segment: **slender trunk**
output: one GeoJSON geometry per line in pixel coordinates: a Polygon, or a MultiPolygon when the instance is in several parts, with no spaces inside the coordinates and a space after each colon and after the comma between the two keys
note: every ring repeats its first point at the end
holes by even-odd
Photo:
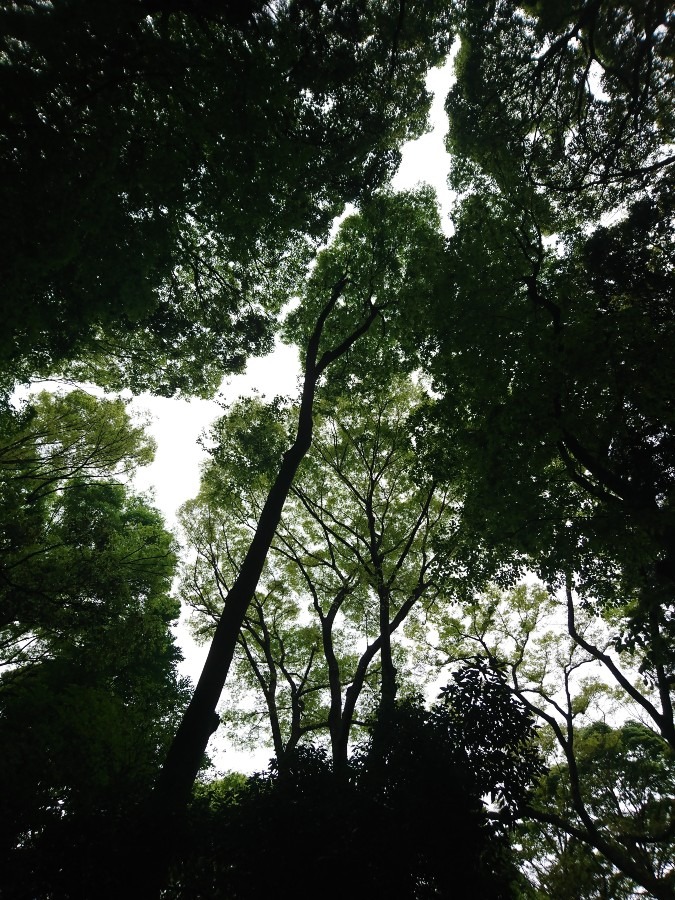
{"type": "Polygon", "coordinates": [[[380,697],[377,714],[377,719],[373,730],[369,758],[369,764],[372,772],[383,766],[387,749],[391,746],[391,724],[395,708],[397,688],[396,675],[396,669],[393,662],[391,640],[391,627],[389,622],[390,606],[390,594],[387,586],[381,583],[378,587],[379,605],[380,631],[382,638],[382,643],[380,652],[381,668],[381,674],[380,697]]]}
{"type": "Polygon", "coordinates": [[[346,748],[343,752],[343,732],[342,709],[342,674],[339,661],[336,654],[333,633],[336,618],[344,602],[355,586],[350,580],[344,582],[333,598],[327,612],[323,611],[319,594],[300,560],[296,559],[303,573],[311,591],[314,609],[320,622],[322,647],[328,673],[329,707],[326,721],[331,742],[333,769],[336,775],[347,772],[347,759],[346,748]]]}
{"type": "Polygon", "coordinates": [[[382,642],[380,653],[382,671],[381,678],[380,701],[380,717],[385,719],[389,718],[394,709],[397,690],[396,669],[393,662],[391,641],[390,610],[390,596],[388,588],[381,584],[378,589],[379,599],[379,609],[380,631],[382,642]]]}
{"type": "Polygon", "coordinates": [[[126,896],[149,899],[158,895],[166,875],[187,804],[210,737],[219,724],[216,708],[232,662],[239,632],[254,594],[281,516],[283,507],[298,468],[311,445],[313,426],[313,405],[318,379],[331,363],[345,354],[367,331],[381,310],[371,303],[364,319],[342,342],[319,355],[319,348],[324,327],[348,280],[344,275],[334,285],[330,297],[318,317],[307,347],[304,382],[295,441],[286,453],[263,508],[257,528],[238,575],[229,592],[202,672],[159,776],[148,810],[140,823],[144,844],[133,849],[131,865],[144,874],[140,881],[127,891],[126,896]]]}
{"type": "Polygon", "coordinates": [[[368,646],[360,658],[351,684],[345,693],[345,698],[342,716],[339,751],[346,761],[348,757],[348,743],[355,712],[357,702],[363,688],[370,664],[382,645],[382,636],[380,636],[368,646]]]}
{"type": "Polygon", "coordinates": [[[238,575],[229,592],[195,691],[170,748],[155,790],[155,797],[160,814],[170,813],[186,805],[210,736],[219,724],[216,709],[234,654],[238,635],[250,602],[253,597],[281,516],[282,510],[300,463],[311,446],[313,427],[313,406],[317,380],[328,364],[342,352],[346,351],[362,332],[356,332],[341,346],[317,359],[324,326],[346,283],[344,276],[335,284],[330,298],[318,318],[307,348],[304,382],[295,441],[284,455],[280,468],[263,507],[256,530],[238,575]]]}
{"type": "Polygon", "coordinates": [[[331,743],[333,768],[336,773],[345,769],[347,761],[346,754],[342,754],[342,685],[341,672],[334,648],[332,631],[336,613],[339,607],[334,603],[329,615],[322,618],[322,643],[328,671],[330,701],[327,721],[331,743]]]}
{"type": "MultiPolygon", "coordinates": [[[[239,574],[228,595],[222,615],[219,621],[197,686],[169,751],[155,791],[162,811],[166,813],[183,806],[188,799],[209,739],[219,722],[215,711],[234,655],[238,635],[251,599],[255,591],[272,541],[281,516],[283,506],[297,469],[311,442],[312,422],[310,417],[299,425],[296,441],[286,454],[261,514],[257,529],[239,574]]],[[[311,384],[309,394],[310,411],[315,385],[311,384]]]]}
{"type": "Polygon", "coordinates": [[[312,428],[311,409],[315,383],[306,381],[306,393],[309,398],[309,417],[303,418],[301,411],[297,440],[286,454],[262,512],[257,529],[238,576],[229,593],[196,688],[171,745],[148,807],[141,817],[139,834],[133,836],[127,861],[128,868],[135,872],[133,887],[125,887],[125,895],[131,900],[151,900],[159,896],[185,826],[184,815],[195,779],[202,762],[209,738],[219,724],[216,708],[235,652],[238,635],[253,596],[281,515],[282,508],[297,468],[310,445],[312,428]]]}

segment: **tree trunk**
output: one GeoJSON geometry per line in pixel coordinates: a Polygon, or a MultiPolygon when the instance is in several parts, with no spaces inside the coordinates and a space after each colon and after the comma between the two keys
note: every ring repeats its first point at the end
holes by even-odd
{"type": "Polygon", "coordinates": [[[158,895],[165,880],[194,781],[200,768],[209,738],[219,724],[216,708],[232,662],[239,632],[254,594],[281,516],[283,507],[298,468],[311,445],[313,426],[313,405],[318,379],[331,363],[345,354],[368,329],[379,313],[379,308],[371,303],[364,319],[341,343],[319,355],[319,347],[324,327],[348,280],[345,274],[334,284],[330,297],[318,317],[307,348],[303,389],[294,443],[285,454],[260,516],[257,528],[239,573],[229,592],[200,677],[162,768],[147,813],[142,819],[137,841],[131,852],[130,866],[134,872],[134,886],[126,888],[126,896],[147,900],[158,895]]]}

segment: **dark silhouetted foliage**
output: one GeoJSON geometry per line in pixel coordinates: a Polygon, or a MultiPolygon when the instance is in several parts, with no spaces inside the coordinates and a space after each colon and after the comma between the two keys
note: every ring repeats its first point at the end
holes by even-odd
{"type": "Polygon", "coordinates": [[[482,670],[463,670],[440,702],[428,712],[418,698],[398,704],[386,723],[377,722],[374,740],[354,754],[347,776],[337,774],[323,749],[300,745],[281,773],[273,760],[269,772],[231,786],[216,783],[198,788],[182,847],[187,849],[182,865],[175,868],[168,896],[183,900],[216,896],[240,900],[276,896],[283,898],[316,892],[334,896],[414,898],[473,896],[486,900],[515,898],[517,876],[510,859],[508,837],[502,821],[490,819],[480,796],[491,791],[513,814],[525,798],[530,781],[539,770],[538,756],[531,748],[533,733],[530,717],[482,670]],[[473,726],[469,709],[477,702],[488,728],[480,736],[473,726]],[[509,724],[500,725],[504,712],[509,724]]]}

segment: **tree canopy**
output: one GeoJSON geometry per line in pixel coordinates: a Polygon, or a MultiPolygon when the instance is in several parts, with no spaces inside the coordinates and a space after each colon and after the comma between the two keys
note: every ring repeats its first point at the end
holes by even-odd
{"type": "Polygon", "coordinates": [[[249,354],[269,349],[275,314],[306,252],[307,240],[321,238],[346,202],[362,200],[395,171],[401,142],[422,133],[429,102],[423,75],[449,51],[448,11],[444,3],[320,2],[305,0],[278,3],[82,2],[26,2],[4,4],[0,17],[3,104],[0,121],[2,311],[5,324],[0,352],[6,379],[21,379],[71,363],[77,373],[114,387],[149,388],[163,394],[215,391],[224,372],[241,371],[249,354]]]}
{"type": "Polygon", "coordinates": [[[445,2],[130,0],[17,0],[0,8],[0,264],[4,329],[0,338],[0,743],[3,756],[1,850],[7,897],[225,897],[296,896],[303,879],[356,896],[453,897],[460,867],[477,897],[673,899],[675,621],[673,216],[675,11],[662,0],[449,0],[445,2]],[[152,457],[152,443],[114,391],[214,395],[222,377],[271,347],[276,334],[298,349],[303,369],[297,397],[246,397],[228,406],[203,440],[208,453],[198,494],[181,511],[182,549],[128,478],[152,457]],[[455,35],[455,78],[446,102],[453,215],[445,236],[431,188],[396,192],[389,185],[404,141],[423,134],[429,105],[424,73],[448,54],[455,35]],[[216,730],[232,738],[270,745],[275,756],[266,775],[203,774],[209,740],[216,730]],[[198,615],[193,626],[210,645],[202,676],[190,692],[177,674],[178,653],[170,630],[183,601],[198,615]],[[12,388],[42,375],[90,381],[110,393],[98,400],[80,389],[17,400],[12,388]]]}
{"type": "MultiPolygon", "coordinates": [[[[420,422],[426,465],[441,478],[445,471],[461,483],[467,590],[474,652],[511,671],[511,687],[552,730],[558,756],[551,779],[531,809],[538,837],[547,834],[546,854],[562,854],[537,888],[600,897],[603,881],[618,892],[640,885],[655,896],[672,897],[672,869],[659,860],[667,857],[671,823],[650,831],[651,809],[667,809],[672,799],[629,800],[628,761],[619,762],[610,777],[624,786],[602,796],[584,759],[599,722],[582,718],[592,699],[599,719],[618,703],[618,724],[638,713],[665,762],[672,740],[673,521],[672,318],[672,10],[662,3],[511,4],[476,1],[454,5],[461,45],[456,61],[457,81],[447,99],[452,184],[459,193],[445,263],[445,284],[429,316],[430,361],[436,400],[420,422]],[[507,586],[529,568],[562,598],[557,612],[567,632],[565,650],[550,631],[548,642],[535,640],[546,601],[509,595],[498,644],[487,637],[497,606],[485,605],[485,577],[507,586]],[[566,782],[568,794],[556,809],[551,785],[566,782]],[[567,865],[587,875],[559,880],[567,865]],[[607,688],[600,688],[591,672],[598,665],[607,688]],[[504,640],[520,633],[522,639],[508,652],[504,640]],[[631,825],[616,823],[631,803],[631,825]]],[[[447,633],[448,641],[466,628],[459,617],[447,633]]],[[[616,746],[626,733],[617,723],[616,746]]]]}
{"type": "Polygon", "coordinates": [[[431,321],[436,344],[430,367],[440,399],[430,429],[442,437],[429,453],[431,464],[464,472],[466,521],[474,519],[477,538],[489,548],[504,547],[501,564],[533,567],[552,584],[562,585],[569,574],[584,601],[609,610],[621,609],[621,642],[647,647],[655,677],[669,683],[670,664],[663,655],[671,644],[673,522],[672,503],[672,280],[670,118],[663,108],[672,62],[670,15],[663,4],[584,4],[581,9],[561,7],[560,18],[503,4],[465,3],[457,9],[462,43],[458,58],[458,80],[448,99],[454,185],[463,193],[455,214],[455,233],[449,241],[445,289],[431,321]]]}
{"type": "MultiPolygon", "coordinates": [[[[450,492],[427,478],[419,482],[412,478],[415,456],[410,421],[425,394],[408,379],[400,377],[376,388],[354,387],[349,400],[318,405],[314,441],[292,487],[257,590],[239,636],[237,684],[247,704],[250,690],[261,690],[265,709],[227,706],[223,715],[228,722],[252,723],[249,740],[259,746],[268,721],[278,767],[307,734],[315,741],[323,732],[330,736],[332,762],[337,769],[347,766],[349,741],[356,726],[375,711],[385,720],[401,688],[411,690],[413,662],[400,638],[415,617],[424,617],[430,606],[445,597],[434,567],[433,537],[452,532],[454,513],[450,492]]],[[[268,454],[284,433],[291,410],[257,401],[241,401],[213,426],[213,461],[204,469],[201,495],[183,509],[183,528],[196,556],[185,568],[182,596],[198,613],[199,635],[210,636],[262,508],[269,484],[259,449],[268,454]]]]}
{"type": "Polygon", "coordinates": [[[65,395],[43,394],[30,398],[19,412],[5,410],[0,462],[2,541],[0,552],[0,744],[4,761],[0,789],[4,801],[0,845],[4,892],[16,897],[49,889],[67,897],[96,870],[99,853],[89,832],[110,831],[139,804],[158,768],[186,698],[186,685],[175,670],[181,656],[169,627],[180,611],[170,592],[178,550],[159,513],[120,481],[133,467],[150,461],[153,447],[139,424],[131,421],[121,400],[97,400],[78,390],[65,395]],[[93,854],[85,866],[77,856],[93,854]]]}

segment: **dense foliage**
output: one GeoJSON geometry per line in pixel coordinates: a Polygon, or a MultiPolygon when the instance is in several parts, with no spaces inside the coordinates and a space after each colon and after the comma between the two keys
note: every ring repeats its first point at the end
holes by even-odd
{"type": "Polygon", "coordinates": [[[177,390],[214,392],[224,372],[242,370],[249,353],[269,349],[274,317],[311,239],[321,238],[346,201],[360,201],[394,172],[401,141],[421,134],[429,102],[423,76],[449,49],[448,10],[442,1],[418,3],[296,0],[246,3],[63,0],[42,3],[19,0],[0,9],[0,184],[0,261],[3,329],[0,353],[6,380],[53,370],[56,364],[72,363],[77,372],[114,388],[125,385],[169,395],[177,390]]]}
{"type": "Polygon", "coordinates": [[[120,400],[98,400],[78,390],[66,395],[42,394],[28,400],[20,411],[3,410],[4,431],[0,447],[0,488],[2,504],[0,663],[0,745],[3,761],[0,787],[3,803],[0,850],[6,897],[41,896],[47,888],[67,897],[89,868],[96,870],[96,855],[84,866],[79,856],[90,853],[91,829],[112,830],[146,795],[186,699],[186,687],[175,671],[180,655],[169,626],[180,610],[170,591],[177,550],[157,511],[129,490],[120,479],[152,458],[152,447],[140,425],[132,422],[120,400]]]}
{"type": "Polygon", "coordinates": [[[530,568],[548,584],[550,597],[512,594],[505,601],[471,601],[469,621],[448,623],[448,636],[471,635],[472,649],[509,670],[512,688],[550,728],[551,760],[567,792],[542,789],[531,809],[542,844],[532,878],[544,896],[618,896],[638,885],[657,897],[673,897],[671,857],[672,793],[664,776],[652,799],[632,800],[628,759],[617,751],[612,773],[602,788],[588,764],[589,739],[612,709],[618,723],[639,714],[654,752],[667,769],[673,743],[673,380],[672,141],[673,12],[664,3],[493,4],[468,1],[455,6],[462,43],[457,59],[457,81],[448,98],[451,180],[459,195],[448,251],[444,300],[433,309],[431,375],[440,398],[425,421],[430,470],[460,472],[474,593],[486,575],[504,583],[530,568]],[[547,609],[567,626],[567,637],[553,624],[542,634],[540,623],[547,609]],[[649,809],[665,817],[657,827],[649,809]]]}
{"type": "Polygon", "coordinates": [[[273,762],[268,774],[253,776],[248,782],[227,780],[202,787],[195,796],[183,865],[175,871],[168,895],[177,898],[222,895],[234,897],[295,896],[298,890],[316,890],[365,898],[381,893],[394,898],[426,898],[455,895],[460,869],[463,888],[486,900],[516,897],[515,875],[505,831],[487,819],[479,797],[489,790],[499,791],[497,779],[506,780],[505,802],[514,813],[523,801],[522,787],[536,769],[536,760],[519,753],[531,737],[531,719],[500,687],[476,670],[467,670],[447,688],[443,700],[427,711],[418,697],[399,704],[385,723],[376,725],[374,738],[355,753],[344,779],[337,780],[325,752],[308,745],[299,747],[281,771],[273,762]],[[484,719],[497,725],[493,741],[475,730],[470,716],[478,699],[484,719]],[[387,729],[384,757],[373,749],[380,727],[387,729]],[[505,766],[499,756],[508,749],[511,762],[505,766]]]}
{"type": "Polygon", "coordinates": [[[314,895],[456,897],[458,869],[477,897],[674,899],[675,423],[673,192],[675,12],[664,0],[436,0],[432,2],[136,0],[16,0],[0,8],[0,264],[4,329],[0,338],[0,705],[3,897],[284,897],[314,895]],[[171,594],[179,547],[146,497],[135,496],[128,479],[154,449],[121,400],[75,390],[17,399],[13,387],[42,375],[89,379],[105,389],[213,395],[222,377],[270,347],[276,333],[301,352],[302,382],[297,398],[245,398],[229,406],[210,430],[200,492],[182,509],[183,576],[171,594]],[[446,100],[453,225],[445,237],[431,188],[395,193],[388,186],[404,141],[423,133],[429,102],[424,73],[447,55],[456,34],[455,81],[446,100]],[[276,756],[267,775],[195,781],[218,723],[231,739],[270,746],[276,756]],[[179,597],[197,612],[194,627],[211,644],[204,671],[188,701],[170,628],[180,609],[179,597]],[[426,706],[419,691],[448,681],[440,696],[426,706]],[[357,207],[331,230],[348,202],[357,207]]]}

